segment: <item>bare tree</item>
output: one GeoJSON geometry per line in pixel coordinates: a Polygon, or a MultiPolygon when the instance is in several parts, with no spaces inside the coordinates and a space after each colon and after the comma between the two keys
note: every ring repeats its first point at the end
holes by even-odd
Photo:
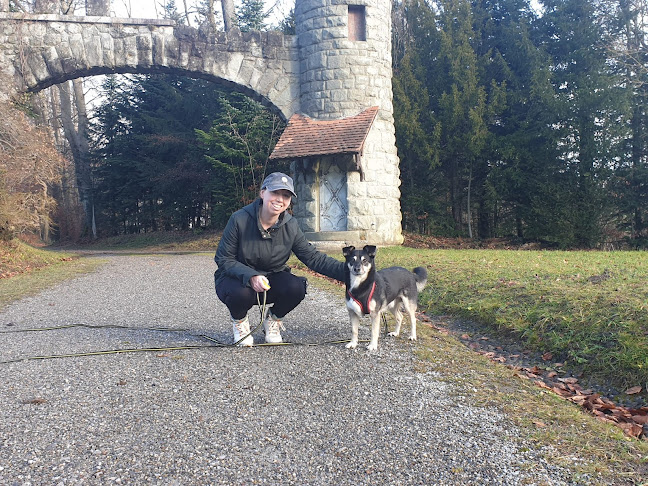
{"type": "Polygon", "coordinates": [[[94,218],[93,195],[93,187],[91,175],[89,147],[87,135],[88,129],[84,95],[81,80],[74,80],[72,84],[73,90],[70,89],[70,83],[66,82],[58,85],[60,104],[61,122],[65,136],[69,146],[74,163],[80,202],[83,208],[85,217],[84,233],[91,233],[96,239],[96,232],[94,218]],[[77,123],[73,122],[77,114],[77,123]]]}
{"type": "Polygon", "coordinates": [[[189,10],[188,7],[187,0],[183,0],[185,16],[187,23],[188,26],[192,26],[191,25],[189,14],[189,10]]]}
{"type": "Polygon", "coordinates": [[[224,26],[224,30],[228,31],[237,26],[234,2],[233,0],[221,0],[222,9],[224,26]]]}
{"type": "Polygon", "coordinates": [[[85,0],[86,15],[91,16],[110,16],[110,0],[85,0]]]}
{"type": "Polygon", "coordinates": [[[207,15],[208,21],[212,28],[216,30],[216,23],[214,5],[214,0],[208,0],[208,10],[207,15]]]}
{"type": "Polygon", "coordinates": [[[49,192],[50,186],[59,182],[64,161],[54,147],[50,132],[43,127],[37,127],[27,119],[25,115],[7,102],[0,104],[0,233],[4,238],[15,234],[38,233],[45,242],[49,240],[51,222],[50,214],[56,205],[49,192]]]}
{"type": "Polygon", "coordinates": [[[33,9],[34,13],[60,13],[60,0],[35,0],[33,9]]]}

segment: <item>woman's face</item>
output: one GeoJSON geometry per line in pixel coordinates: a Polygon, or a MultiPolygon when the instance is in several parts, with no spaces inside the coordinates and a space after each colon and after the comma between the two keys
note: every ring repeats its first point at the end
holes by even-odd
{"type": "Polygon", "coordinates": [[[292,196],[290,192],[283,189],[275,191],[271,191],[266,189],[260,191],[260,195],[263,201],[263,208],[267,215],[271,217],[279,216],[283,212],[290,206],[292,196]]]}

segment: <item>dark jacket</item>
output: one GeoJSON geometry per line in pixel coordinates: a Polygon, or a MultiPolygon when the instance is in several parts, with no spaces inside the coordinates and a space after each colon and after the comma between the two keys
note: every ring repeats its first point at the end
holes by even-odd
{"type": "Polygon", "coordinates": [[[277,223],[267,231],[261,226],[258,214],[263,200],[258,199],[252,203],[233,213],[229,219],[218,246],[215,257],[218,268],[215,273],[215,282],[217,286],[224,276],[231,276],[240,280],[243,285],[249,285],[250,278],[255,275],[266,275],[287,269],[286,263],[292,253],[309,268],[313,271],[344,282],[344,263],[317,250],[306,238],[295,219],[287,212],[282,213],[277,223]]]}

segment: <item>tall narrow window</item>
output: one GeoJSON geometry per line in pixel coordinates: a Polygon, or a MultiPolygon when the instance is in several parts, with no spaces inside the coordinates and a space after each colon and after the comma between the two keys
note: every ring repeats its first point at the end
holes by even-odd
{"type": "Polygon", "coordinates": [[[348,5],[348,27],[349,31],[348,35],[350,40],[355,41],[366,41],[366,29],[365,10],[365,6],[357,5],[348,5]]]}

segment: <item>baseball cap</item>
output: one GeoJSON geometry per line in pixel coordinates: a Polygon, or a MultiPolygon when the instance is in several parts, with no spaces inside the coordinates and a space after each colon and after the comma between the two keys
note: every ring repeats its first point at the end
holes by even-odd
{"type": "Polygon", "coordinates": [[[280,172],[275,172],[268,175],[263,182],[261,189],[266,189],[272,191],[282,190],[283,189],[289,191],[293,197],[297,197],[294,189],[293,180],[290,176],[280,172]]]}

